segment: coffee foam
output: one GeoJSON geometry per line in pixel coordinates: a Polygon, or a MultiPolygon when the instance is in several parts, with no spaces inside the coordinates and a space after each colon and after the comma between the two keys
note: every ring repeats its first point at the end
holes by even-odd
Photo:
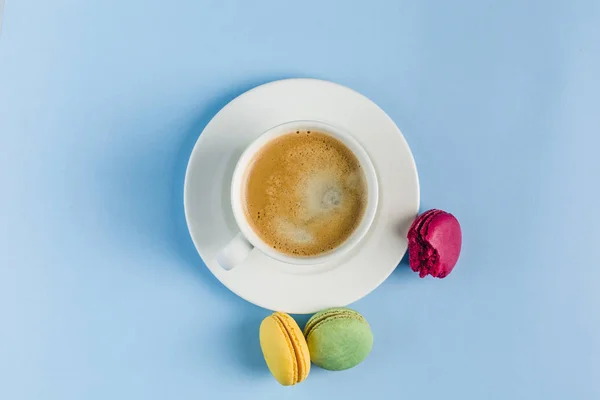
{"type": "Polygon", "coordinates": [[[362,218],[366,204],[366,181],[361,167],[355,156],[342,142],[324,133],[304,131],[297,131],[280,137],[265,145],[252,162],[246,174],[246,187],[243,200],[246,207],[246,215],[256,233],[271,247],[286,254],[302,256],[313,256],[333,249],[345,241],[356,228],[362,218]]]}

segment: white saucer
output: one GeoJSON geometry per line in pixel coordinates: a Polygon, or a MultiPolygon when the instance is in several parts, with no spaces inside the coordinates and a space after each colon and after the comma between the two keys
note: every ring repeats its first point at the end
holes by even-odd
{"type": "Polygon", "coordinates": [[[391,274],[402,258],[407,248],[406,234],[418,212],[419,202],[419,187],[416,166],[411,152],[401,132],[384,111],[366,97],[346,87],[330,82],[311,79],[288,79],[261,85],[239,96],[223,108],[208,124],[195,145],[187,168],[184,191],[184,204],[188,228],[197,250],[209,269],[227,288],[248,301],[264,308],[292,313],[312,313],[328,307],[344,306],[360,299],[376,288],[391,274]],[[343,128],[352,134],[365,148],[376,168],[380,187],[379,209],[369,233],[353,251],[342,259],[330,263],[307,267],[289,265],[271,259],[255,249],[243,263],[230,271],[223,270],[216,261],[216,254],[239,232],[233,217],[230,200],[230,185],[234,167],[244,148],[268,128],[293,120],[318,120],[343,128]]]}

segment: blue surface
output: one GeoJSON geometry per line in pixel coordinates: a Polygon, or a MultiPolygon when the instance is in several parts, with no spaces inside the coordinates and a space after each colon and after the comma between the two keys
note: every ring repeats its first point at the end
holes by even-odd
{"type": "Polygon", "coordinates": [[[0,400],[277,398],[526,399],[600,399],[600,244],[599,179],[600,163],[600,1],[444,0],[357,1],[87,0],[7,0],[0,46],[0,329],[0,400]],[[464,228],[464,249],[457,269],[446,280],[420,279],[403,263],[380,288],[354,306],[371,322],[375,336],[374,352],[354,370],[332,373],[315,368],[305,383],[293,388],[281,388],[269,375],[258,348],[257,327],[267,312],[231,295],[204,267],[188,236],[182,211],[182,184],[186,160],[201,129],[220,107],[254,85],[285,77],[314,77],[337,81],[370,96],[399,124],[414,152],[421,179],[423,210],[437,206],[457,214],[464,228]]]}

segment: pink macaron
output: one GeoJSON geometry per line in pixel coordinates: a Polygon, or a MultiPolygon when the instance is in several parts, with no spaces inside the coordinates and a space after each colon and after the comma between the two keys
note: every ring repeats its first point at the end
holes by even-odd
{"type": "Polygon", "coordinates": [[[462,234],[459,222],[453,215],[444,211],[434,209],[421,214],[413,223],[408,231],[409,249],[409,262],[412,270],[419,273],[420,278],[430,275],[439,278],[444,278],[452,271],[458,260],[460,254],[462,242],[462,234]]]}

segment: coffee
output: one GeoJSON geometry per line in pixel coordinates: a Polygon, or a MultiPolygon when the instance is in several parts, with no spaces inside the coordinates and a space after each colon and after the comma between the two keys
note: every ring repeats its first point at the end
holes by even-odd
{"type": "Polygon", "coordinates": [[[278,251],[291,256],[316,256],[334,249],[344,242],[361,223],[367,203],[367,187],[365,175],[358,160],[351,150],[339,140],[327,134],[313,131],[294,131],[270,141],[257,153],[246,171],[242,202],[245,208],[246,217],[256,234],[268,245],[278,251]]]}

